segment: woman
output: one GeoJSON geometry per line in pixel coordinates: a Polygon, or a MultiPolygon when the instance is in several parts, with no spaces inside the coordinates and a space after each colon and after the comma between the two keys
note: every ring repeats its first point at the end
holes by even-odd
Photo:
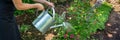
{"type": "MultiPolygon", "coordinates": [[[[22,3],[22,0],[0,0],[0,40],[21,40],[19,31],[16,23],[15,18],[13,14],[15,10],[15,8],[19,10],[26,10],[34,8],[37,8],[39,10],[44,10],[44,9],[43,5],[39,3],[33,4],[22,3]]],[[[43,3],[48,5],[54,7],[53,3],[43,0],[34,0],[34,1],[43,3]]]]}

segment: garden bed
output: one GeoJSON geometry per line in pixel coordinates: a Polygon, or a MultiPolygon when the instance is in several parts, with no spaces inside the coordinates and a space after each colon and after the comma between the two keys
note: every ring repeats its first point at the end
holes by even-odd
{"type": "MultiPolygon", "coordinates": [[[[120,26],[119,28],[120,24],[119,22],[120,18],[120,14],[119,12],[114,10],[115,9],[111,10],[111,9],[108,4],[108,6],[105,5],[107,4],[103,5],[101,6],[103,7],[100,7],[93,11],[95,12],[92,13],[95,13],[91,16],[89,15],[87,11],[89,11],[90,5],[83,5],[88,3],[85,3],[81,2],[80,4],[76,4],[72,5],[66,4],[58,5],[55,7],[56,11],[57,14],[61,15],[61,13],[65,11],[67,15],[66,16],[66,21],[70,22],[77,31],[73,32],[75,33],[66,34],[65,30],[64,32],[62,28],[58,28],[52,29],[48,31],[47,32],[45,35],[43,35],[34,27],[32,26],[34,25],[31,25],[33,20],[35,19],[32,19],[36,17],[35,14],[31,13],[27,13],[19,16],[17,16],[17,21],[20,26],[20,30],[22,39],[25,40],[43,40],[51,38],[53,38],[53,40],[81,40],[79,39],[84,40],[98,40],[96,39],[103,40],[120,40],[120,30],[119,32],[120,26]],[[71,35],[71,34],[75,34],[74,35],[75,38],[67,37],[71,35]],[[88,17],[89,18],[90,16],[90,19],[88,19],[87,20],[87,15],[88,17]],[[68,35],[66,38],[65,35],[68,35]],[[90,36],[92,37],[89,37],[90,36]]],[[[75,2],[77,2],[76,0],[75,2]]]]}

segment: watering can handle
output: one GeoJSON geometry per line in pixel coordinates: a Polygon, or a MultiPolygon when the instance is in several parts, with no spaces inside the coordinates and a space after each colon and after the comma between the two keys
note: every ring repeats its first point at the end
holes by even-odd
{"type": "MultiPolygon", "coordinates": [[[[55,11],[54,7],[51,8],[53,13],[52,16],[53,14],[53,19],[55,19],[55,11]]],[[[36,10],[35,14],[36,12],[36,16],[38,16],[38,14],[39,10],[36,10]]],[[[46,11],[48,11],[49,7],[48,9],[46,11]]],[[[44,12],[45,10],[42,11],[44,12]]]]}
{"type": "Polygon", "coordinates": [[[49,8],[46,10],[48,13],[49,9],[52,9],[52,13],[54,13],[52,15],[54,20],[55,18],[55,11],[54,7],[50,8],[49,8]]]}
{"type": "Polygon", "coordinates": [[[52,7],[53,15],[53,19],[55,19],[55,11],[54,7],[52,7]]]}

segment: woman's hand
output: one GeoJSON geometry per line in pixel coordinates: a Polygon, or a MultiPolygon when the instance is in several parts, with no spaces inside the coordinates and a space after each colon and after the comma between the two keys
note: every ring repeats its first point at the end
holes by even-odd
{"type": "Polygon", "coordinates": [[[53,3],[51,2],[45,1],[45,5],[46,4],[52,7],[55,7],[53,3]]]}
{"type": "Polygon", "coordinates": [[[45,0],[33,0],[33,1],[42,3],[52,7],[54,7],[54,4],[51,2],[49,2],[45,0]]]}
{"type": "Polygon", "coordinates": [[[35,5],[38,10],[44,10],[44,6],[41,4],[40,3],[36,3],[35,5]]]}

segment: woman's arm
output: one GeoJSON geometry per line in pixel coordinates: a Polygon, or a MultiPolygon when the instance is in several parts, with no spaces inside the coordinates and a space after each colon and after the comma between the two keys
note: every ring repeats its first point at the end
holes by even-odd
{"type": "Polygon", "coordinates": [[[22,0],[12,0],[15,6],[18,10],[26,10],[34,8],[37,8],[39,10],[43,10],[44,9],[43,5],[39,3],[33,4],[22,3],[22,0]]]}

